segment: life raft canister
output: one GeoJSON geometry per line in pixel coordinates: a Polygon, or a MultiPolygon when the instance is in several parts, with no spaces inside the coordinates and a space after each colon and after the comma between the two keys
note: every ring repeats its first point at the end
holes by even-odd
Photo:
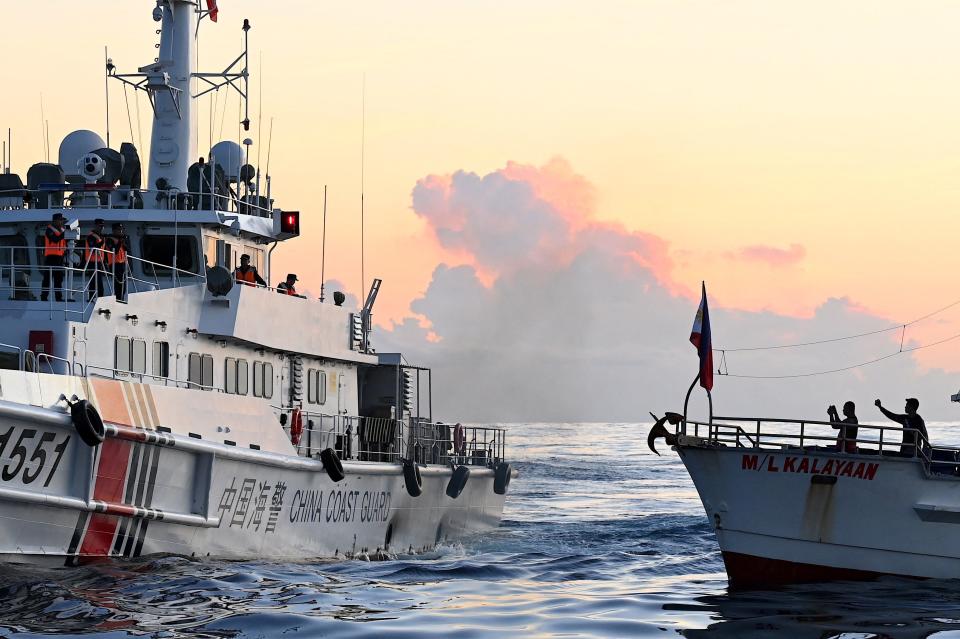
{"type": "Polygon", "coordinates": [[[294,408],[291,418],[291,429],[290,431],[291,441],[294,446],[299,445],[303,432],[303,423],[302,414],[300,408],[294,408]]]}

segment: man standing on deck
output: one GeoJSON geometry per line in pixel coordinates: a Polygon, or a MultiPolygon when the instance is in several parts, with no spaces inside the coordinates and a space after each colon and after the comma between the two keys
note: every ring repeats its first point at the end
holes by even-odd
{"type": "Polygon", "coordinates": [[[837,450],[841,452],[853,453],[857,453],[857,444],[858,420],[855,413],[855,404],[851,401],[846,401],[842,408],[844,419],[841,420],[835,405],[828,406],[828,416],[831,422],[833,428],[839,430],[837,441],[837,450]]]}
{"type": "Polygon", "coordinates": [[[105,273],[104,268],[104,250],[105,246],[104,227],[104,219],[97,218],[94,222],[94,227],[87,235],[85,241],[85,274],[88,284],[88,299],[93,300],[95,294],[98,298],[104,296],[105,289],[104,280],[105,273]]]}
{"type": "Polygon", "coordinates": [[[241,265],[235,269],[234,275],[236,283],[251,286],[257,286],[255,285],[267,286],[266,283],[259,274],[256,268],[250,265],[250,256],[244,253],[240,259],[241,265]]]}
{"type": "Polygon", "coordinates": [[[51,283],[51,276],[56,301],[63,301],[62,287],[64,278],[65,257],[67,250],[67,243],[64,226],[64,216],[60,213],[55,213],[52,217],[51,224],[47,226],[43,239],[43,268],[41,288],[41,301],[47,301],[49,297],[49,290],[51,283]]]}
{"type": "Polygon", "coordinates": [[[122,223],[117,222],[112,224],[112,234],[105,239],[105,248],[113,254],[108,256],[109,266],[113,272],[113,283],[115,296],[118,301],[126,303],[126,295],[127,255],[130,249],[129,244],[129,238],[125,233],[125,229],[122,223]]]}
{"type": "Polygon", "coordinates": [[[900,456],[913,457],[918,453],[918,445],[928,444],[929,439],[923,418],[918,414],[919,402],[916,398],[907,398],[905,405],[905,414],[896,414],[884,408],[878,398],[874,403],[887,418],[902,425],[904,427],[900,456]],[[918,441],[918,432],[921,436],[918,441]]]}

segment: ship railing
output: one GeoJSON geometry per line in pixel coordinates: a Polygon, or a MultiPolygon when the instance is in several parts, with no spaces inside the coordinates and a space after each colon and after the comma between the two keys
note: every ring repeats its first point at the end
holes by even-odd
{"type": "MultiPolygon", "coordinates": [[[[493,427],[471,426],[462,427],[464,436],[461,442],[456,435],[456,425],[413,418],[406,420],[300,411],[303,429],[297,446],[299,455],[316,458],[325,448],[333,448],[341,459],[377,462],[397,463],[409,459],[423,465],[427,464],[492,466],[505,459],[506,441],[506,430],[493,427]]],[[[279,412],[284,431],[291,436],[295,408],[272,406],[279,412]]]]}
{"type": "Polygon", "coordinates": [[[152,208],[175,211],[203,211],[237,214],[273,218],[274,212],[270,198],[251,193],[212,193],[208,190],[184,191],[177,189],[156,190],[135,188],[124,185],[55,183],[44,183],[33,189],[24,188],[0,190],[0,210],[103,210],[152,208]]]}
{"type": "Polygon", "coordinates": [[[404,458],[412,459],[421,464],[445,464],[491,467],[504,460],[506,444],[506,430],[501,428],[482,426],[467,426],[422,420],[411,419],[409,424],[410,432],[405,442],[404,458]],[[462,440],[457,434],[458,425],[462,430],[462,440]]]}
{"type": "Polygon", "coordinates": [[[102,249],[87,250],[79,247],[68,253],[65,264],[48,266],[41,263],[35,266],[29,263],[27,252],[31,250],[37,251],[39,263],[43,247],[0,247],[0,298],[13,302],[43,302],[42,308],[52,318],[54,313],[63,312],[66,317],[87,317],[100,292],[124,300],[127,293],[162,289],[168,280],[176,287],[186,280],[192,283],[205,281],[206,273],[199,273],[129,255],[125,263],[115,263],[113,251],[102,249]],[[131,268],[135,263],[139,268],[131,268]]]}
{"type": "Polygon", "coordinates": [[[156,385],[170,386],[178,388],[208,391],[216,393],[225,393],[224,389],[211,385],[205,385],[195,382],[174,377],[159,375],[138,371],[91,365],[87,365],[88,376],[109,379],[132,381],[143,383],[150,383],[156,385]]]}
{"type": "MultiPolygon", "coordinates": [[[[931,446],[923,434],[915,429],[898,426],[863,423],[856,424],[858,431],[856,438],[840,438],[839,423],[826,421],[776,418],[724,417],[714,416],[712,422],[688,420],[677,426],[677,435],[689,435],[706,440],[709,444],[747,448],[794,450],[799,449],[830,449],[840,452],[856,447],[857,454],[895,455],[930,459],[931,446]],[[919,452],[915,444],[903,444],[903,438],[906,433],[909,439],[919,438],[919,452]]],[[[937,450],[957,450],[937,447],[937,450]]]]}

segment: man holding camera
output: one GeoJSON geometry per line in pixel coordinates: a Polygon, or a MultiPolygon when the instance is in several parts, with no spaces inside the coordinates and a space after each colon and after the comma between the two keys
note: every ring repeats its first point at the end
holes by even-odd
{"type": "Polygon", "coordinates": [[[843,411],[844,419],[841,420],[835,405],[828,406],[828,416],[833,428],[839,430],[837,441],[837,450],[842,452],[851,453],[857,453],[857,444],[856,440],[858,431],[858,420],[855,413],[855,404],[851,401],[846,401],[843,406],[843,411]]]}
{"type": "Polygon", "coordinates": [[[56,301],[63,301],[62,287],[64,278],[65,257],[67,250],[66,232],[64,226],[65,219],[61,213],[55,213],[44,234],[43,255],[43,268],[41,288],[41,300],[46,302],[49,298],[49,288],[52,282],[56,301]]]}

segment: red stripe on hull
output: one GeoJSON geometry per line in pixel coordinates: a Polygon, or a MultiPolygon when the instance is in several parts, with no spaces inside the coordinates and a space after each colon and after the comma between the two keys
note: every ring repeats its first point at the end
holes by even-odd
{"type": "Polygon", "coordinates": [[[781,586],[791,584],[843,580],[868,580],[877,578],[887,573],[857,570],[766,558],[733,552],[724,551],[722,554],[731,589],[755,589],[781,586]]]}
{"type": "MultiPolygon", "coordinates": [[[[94,489],[94,499],[107,502],[122,502],[124,486],[128,470],[131,446],[129,442],[108,438],[101,445],[100,457],[94,489]]],[[[97,513],[92,515],[78,553],[79,557],[101,556],[108,557],[119,522],[117,516],[97,513]]]]}

